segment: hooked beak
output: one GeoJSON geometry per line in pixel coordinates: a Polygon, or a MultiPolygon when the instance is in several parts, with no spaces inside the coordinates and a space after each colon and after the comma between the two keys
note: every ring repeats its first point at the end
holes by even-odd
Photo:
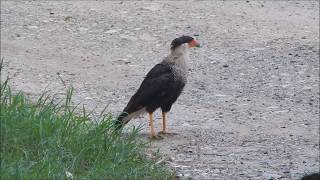
{"type": "Polygon", "coordinates": [[[188,44],[189,48],[196,47],[200,47],[200,43],[194,39],[189,43],[188,44]]]}

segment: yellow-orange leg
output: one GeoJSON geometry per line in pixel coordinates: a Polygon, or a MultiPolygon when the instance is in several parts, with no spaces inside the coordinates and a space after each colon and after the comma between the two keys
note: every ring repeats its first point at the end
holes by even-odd
{"type": "Polygon", "coordinates": [[[156,137],[154,128],[153,117],[153,113],[149,113],[149,119],[150,133],[150,137],[152,138],[156,137]]]}
{"type": "Polygon", "coordinates": [[[166,112],[162,112],[163,125],[162,129],[162,133],[167,133],[166,130],[166,122],[167,120],[166,115],[167,113],[166,112]]]}

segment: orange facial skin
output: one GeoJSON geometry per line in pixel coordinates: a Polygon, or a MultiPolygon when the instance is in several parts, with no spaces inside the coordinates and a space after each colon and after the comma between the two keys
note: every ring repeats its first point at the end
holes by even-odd
{"type": "Polygon", "coordinates": [[[194,38],[190,43],[188,43],[189,48],[196,47],[200,47],[200,43],[195,40],[194,38]]]}

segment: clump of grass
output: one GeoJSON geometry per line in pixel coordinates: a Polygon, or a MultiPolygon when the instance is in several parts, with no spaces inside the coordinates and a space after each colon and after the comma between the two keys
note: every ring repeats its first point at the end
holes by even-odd
{"type": "Polygon", "coordinates": [[[0,103],[1,143],[1,171],[0,179],[166,179],[171,177],[170,173],[162,167],[155,166],[155,160],[147,159],[144,155],[146,144],[137,137],[138,129],[133,129],[126,138],[122,137],[118,133],[113,130],[111,115],[105,115],[99,124],[93,123],[84,108],[81,114],[75,112],[76,108],[71,105],[72,90],[69,90],[65,99],[59,103],[55,103],[49,96],[43,95],[39,98],[37,102],[31,102],[21,93],[13,94],[5,81],[0,87],[1,93],[0,103]]]}
{"type": "Polygon", "coordinates": [[[65,22],[68,22],[72,20],[73,19],[72,16],[65,16],[64,19],[65,22]]]}

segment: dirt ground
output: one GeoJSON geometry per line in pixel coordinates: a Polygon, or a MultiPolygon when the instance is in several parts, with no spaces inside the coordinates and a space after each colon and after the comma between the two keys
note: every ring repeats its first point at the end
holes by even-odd
{"type": "MultiPolygon", "coordinates": [[[[65,92],[65,86],[73,86],[75,90],[74,101],[83,103],[97,114],[106,106],[108,111],[118,115],[139,85],[144,76],[152,67],[169,53],[169,44],[175,38],[181,35],[195,36],[202,43],[202,48],[190,50],[189,75],[188,84],[169,115],[168,127],[171,132],[177,133],[152,142],[153,147],[166,157],[165,163],[184,179],[297,179],[304,174],[319,171],[319,1],[313,1],[182,1],[138,2],[120,1],[96,1],[49,1],[45,2],[29,1],[1,1],[1,56],[4,60],[5,66],[1,79],[9,75],[14,91],[22,90],[32,97],[48,91],[52,94],[61,94],[65,92]]],[[[148,135],[147,116],[130,121],[128,128],[142,124],[142,139],[148,135]]],[[[161,127],[160,113],[156,112],[157,130],[161,127]]]]}

